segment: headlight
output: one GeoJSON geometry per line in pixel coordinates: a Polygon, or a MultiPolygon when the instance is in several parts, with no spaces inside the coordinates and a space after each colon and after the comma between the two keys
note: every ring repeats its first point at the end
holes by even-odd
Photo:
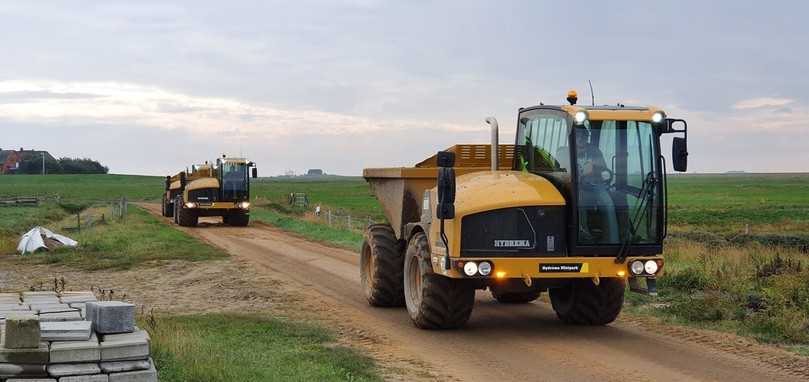
{"type": "Polygon", "coordinates": [[[652,122],[655,123],[659,123],[663,121],[664,117],[663,113],[661,112],[655,112],[652,116],[652,122]]]}
{"type": "Polygon", "coordinates": [[[478,269],[477,264],[473,262],[466,262],[464,266],[464,273],[468,276],[473,276],[477,273],[478,269]]]}
{"type": "Polygon", "coordinates": [[[576,123],[579,124],[583,124],[587,117],[586,113],[582,111],[579,111],[575,113],[574,118],[576,123]]]}
{"type": "Polygon", "coordinates": [[[492,269],[492,267],[491,263],[487,262],[481,262],[478,266],[478,270],[481,275],[483,276],[487,276],[491,273],[492,269]]]}
{"type": "Polygon", "coordinates": [[[250,205],[250,203],[245,201],[241,202],[240,201],[237,205],[238,208],[243,209],[248,209],[250,205]]]}
{"type": "Polygon", "coordinates": [[[644,267],[646,272],[653,275],[654,274],[658,271],[658,267],[657,263],[653,260],[647,260],[644,267]]]}
{"type": "Polygon", "coordinates": [[[642,274],[644,270],[644,266],[643,262],[639,261],[633,261],[630,266],[632,274],[638,275],[642,274]]]}
{"type": "Polygon", "coordinates": [[[197,203],[193,202],[186,202],[185,205],[186,208],[193,208],[197,207],[197,203]]]}

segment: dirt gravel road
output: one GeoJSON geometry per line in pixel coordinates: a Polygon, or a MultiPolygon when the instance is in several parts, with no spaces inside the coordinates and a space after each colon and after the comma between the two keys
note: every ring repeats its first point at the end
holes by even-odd
{"type": "MultiPolygon", "coordinates": [[[[548,304],[541,302],[517,306],[497,304],[486,292],[478,292],[475,309],[466,329],[453,331],[422,331],[412,325],[404,309],[381,309],[368,306],[360,288],[357,254],[311,242],[265,225],[252,223],[248,228],[234,228],[204,222],[199,228],[180,228],[225,250],[238,259],[249,261],[258,269],[312,297],[303,301],[306,305],[365,333],[371,340],[375,358],[393,357],[409,359],[422,366],[429,377],[469,381],[619,381],[631,380],[694,381],[780,381],[809,380],[809,358],[801,357],[773,347],[759,345],[732,335],[664,325],[637,318],[624,317],[607,327],[572,327],[561,324],[548,304]]],[[[150,211],[159,215],[159,206],[147,205],[150,211]]]]}

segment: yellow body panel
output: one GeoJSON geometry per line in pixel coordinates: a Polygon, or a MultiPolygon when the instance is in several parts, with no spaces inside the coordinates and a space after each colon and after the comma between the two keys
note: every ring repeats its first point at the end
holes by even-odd
{"type": "MultiPolygon", "coordinates": [[[[465,216],[481,212],[513,207],[532,206],[562,206],[566,204],[565,199],[552,183],[544,178],[527,172],[509,171],[481,171],[460,176],[456,180],[455,219],[445,220],[445,227],[447,238],[451,248],[450,256],[454,258],[460,258],[460,249],[461,225],[455,223],[460,223],[465,216]]],[[[433,257],[445,255],[445,250],[439,234],[440,222],[432,210],[432,221],[430,234],[433,257]]],[[[437,191],[435,187],[431,191],[431,201],[437,201],[437,191]]]]}
{"type": "Polygon", "coordinates": [[[654,113],[661,111],[661,110],[655,107],[633,108],[629,107],[627,108],[607,109],[591,108],[583,106],[573,105],[564,105],[560,107],[572,116],[579,111],[584,111],[588,114],[588,119],[593,120],[642,121],[651,121],[654,113]]]}
{"type": "Polygon", "coordinates": [[[186,191],[202,189],[211,188],[219,188],[219,183],[217,179],[210,177],[200,178],[193,180],[188,183],[186,187],[186,191]]]}

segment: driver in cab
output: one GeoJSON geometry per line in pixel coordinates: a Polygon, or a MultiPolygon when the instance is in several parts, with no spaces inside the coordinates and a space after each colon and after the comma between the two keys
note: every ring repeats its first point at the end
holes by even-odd
{"type": "Polygon", "coordinates": [[[579,182],[579,227],[580,235],[584,241],[593,241],[594,237],[597,232],[594,228],[600,228],[601,233],[599,242],[606,244],[619,244],[618,222],[614,203],[609,193],[609,183],[612,177],[600,149],[590,142],[590,131],[583,128],[576,128],[576,153],[579,182]],[[589,214],[590,210],[597,210],[599,215],[600,227],[593,227],[589,214]]]}

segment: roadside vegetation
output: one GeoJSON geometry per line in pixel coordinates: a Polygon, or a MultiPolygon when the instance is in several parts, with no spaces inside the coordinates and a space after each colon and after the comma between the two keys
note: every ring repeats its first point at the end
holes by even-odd
{"type": "Polygon", "coordinates": [[[197,381],[257,381],[293,380],[298,381],[380,381],[371,360],[346,347],[335,345],[333,336],[323,328],[306,324],[294,323],[266,317],[234,315],[209,314],[147,319],[142,323],[150,332],[155,363],[160,366],[160,381],[172,382],[197,381]]]}
{"type": "Polygon", "coordinates": [[[272,225],[283,230],[297,234],[311,240],[342,248],[360,251],[363,235],[360,231],[343,229],[329,226],[320,222],[311,221],[303,218],[303,213],[299,211],[295,211],[282,208],[276,205],[259,206],[251,211],[251,219],[272,225]]]}
{"type": "Polygon", "coordinates": [[[304,177],[286,178],[282,177],[262,178],[252,186],[253,197],[262,202],[273,203],[284,206],[288,206],[288,200],[290,193],[305,193],[310,201],[310,211],[319,204],[324,212],[329,209],[338,214],[350,214],[356,216],[369,217],[376,221],[381,221],[385,219],[380,206],[364,179],[360,177],[346,177],[331,176],[327,177],[304,177]]]}
{"type": "Polygon", "coordinates": [[[66,212],[64,207],[47,201],[36,207],[12,207],[0,208],[0,228],[0,254],[13,255],[21,235],[34,226],[40,225],[77,240],[81,244],[76,248],[61,247],[50,251],[41,251],[18,258],[18,261],[36,263],[63,264],[86,270],[110,269],[114,270],[127,269],[142,263],[159,260],[173,260],[200,261],[227,257],[225,253],[205,244],[182,232],[162,223],[156,218],[140,208],[130,206],[125,220],[115,219],[110,212],[110,207],[97,204],[82,210],[81,217],[83,227],[78,231],[77,215],[66,212]]]}

